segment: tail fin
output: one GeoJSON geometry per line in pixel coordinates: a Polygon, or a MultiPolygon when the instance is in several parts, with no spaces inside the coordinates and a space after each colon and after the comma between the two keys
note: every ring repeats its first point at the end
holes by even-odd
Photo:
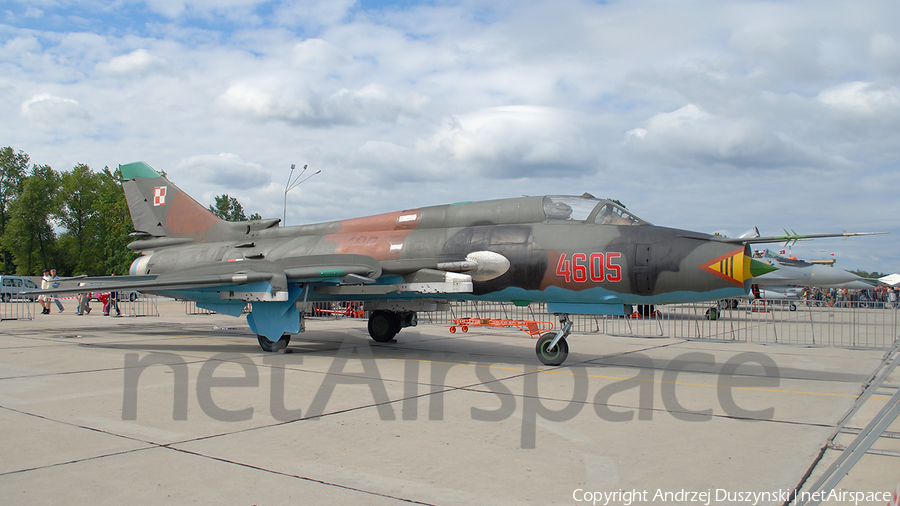
{"type": "Polygon", "coordinates": [[[203,240],[207,232],[221,221],[219,218],[184,192],[162,175],[143,162],[135,162],[120,166],[125,194],[135,230],[159,237],[191,238],[197,240],[203,240]]]}

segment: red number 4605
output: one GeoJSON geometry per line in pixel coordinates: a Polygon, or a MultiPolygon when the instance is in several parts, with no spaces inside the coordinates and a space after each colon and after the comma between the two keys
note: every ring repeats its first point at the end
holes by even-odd
{"type": "Polygon", "coordinates": [[[595,252],[588,255],[584,253],[573,253],[570,260],[565,253],[560,256],[556,270],[556,274],[565,278],[566,282],[585,282],[590,281],[596,283],[605,281],[612,282],[619,282],[622,278],[620,265],[614,261],[623,255],[617,252],[602,253],[595,252]]]}

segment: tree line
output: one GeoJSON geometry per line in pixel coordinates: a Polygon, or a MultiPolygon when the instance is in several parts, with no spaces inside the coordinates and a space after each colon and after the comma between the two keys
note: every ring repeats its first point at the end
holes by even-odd
{"type": "MultiPolygon", "coordinates": [[[[121,182],[121,174],[118,168],[95,171],[85,164],[78,164],[69,171],[59,172],[46,165],[31,164],[28,154],[5,146],[0,151],[0,273],[33,276],[39,276],[44,268],[56,268],[60,276],[126,274],[137,255],[125,247],[135,239],[129,235],[134,230],[121,182]]],[[[233,197],[221,194],[209,208],[219,217],[231,221],[246,221],[242,205],[233,197]]],[[[249,219],[259,219],[259,214],[253,214],[249,219]]]]}

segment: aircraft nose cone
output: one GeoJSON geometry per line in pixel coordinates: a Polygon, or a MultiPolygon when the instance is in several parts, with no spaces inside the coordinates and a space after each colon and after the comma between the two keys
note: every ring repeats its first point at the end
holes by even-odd
{"type": "Polygon", "coordinates": [[[777,268],[752,259],[743,248],[722,255],[700,266],[700,268],[732,283],[742,286],[747,279],[777,270],[777,268]]]}
{"type": "Polygon", "coordinates": [[[750,277],[757,277],[767,273],[776,271],[778,268],[772,265],[762,262],[756,260],[751,258],[750,261],[750,265],[749,269],[750,273],[750,277]]]}

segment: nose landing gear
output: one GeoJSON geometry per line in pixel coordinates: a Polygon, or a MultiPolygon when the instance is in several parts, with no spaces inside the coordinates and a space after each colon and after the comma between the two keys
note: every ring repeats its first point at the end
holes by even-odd
{"type": "Polygon", "coordinates": [[[565,362],[568,355],[568,346],[566,339],[571,332],[573,324],[568,314],[559,315],[560,329],[557,333],[550,332],[543,334],[538,340],[536,344],[536,354],[538,359],[545,365],[558,366],[565,362]]]}

